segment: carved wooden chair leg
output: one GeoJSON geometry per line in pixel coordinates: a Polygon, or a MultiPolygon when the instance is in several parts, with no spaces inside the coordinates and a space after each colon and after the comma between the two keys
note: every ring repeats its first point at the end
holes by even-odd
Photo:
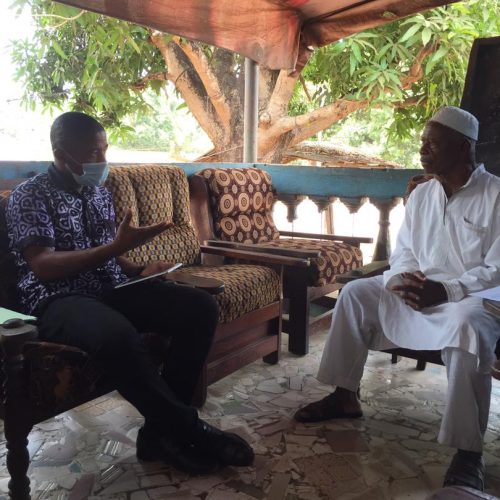
{"type": "Polygon", "coordinates": [[[26,324],[22,321],[16,320],[9,320],[0,326],[1,334],[0,339],[4,353],[3,362],[4,382],[3,386],[4,400],[4,428],[7,452],[7,468],[10,474],[11,478],[8,484],[10,498],[17,500],[30,500],[30,481],[27,473],[29,466],[28,436],[33,426],[32,413],[29,402],[24,365],[25,360],[23,352],[24,345],[26,341],[36,338],[37,334],[36,326],[26,324]]]}
{"type": "Polygon", "coordinates": [[[265,363],[270,364],[276,364],[278,363],[280,358],[280,354],[279,350],[277,351],[265,356],[262,358],[265,363]]]}
{"type": "Polygon", "coordinates": [[[308,353],[309,347],[309,312],[310,308],[309,289],[304,285],[306,281],[302,276],[301,270],[294,270],[293,273],[288,273],[287,277],[286,292],[285,292],[289,299],[289,326],[288,330],[289,338],[289,351],[298,355],[304,355],[308,353]]]}
{"type": "Polygon", "coordinates": [[[422,359],[418,359],[416,369],[420,371],[424,371],[426,367],[426,361],[422,359]]]}
{"type": "Polygon", "coordinates": [[[31,424],[21,422],[19,418],[11,417],[13,418],[6,418],[4,423],[7,453],[7,468],[11,478],[8,484],[9,492],[9,497],[14,500],[30,500],[30,481],[27,473],[29,466],[28,436],[32,428],[31,424]]]}

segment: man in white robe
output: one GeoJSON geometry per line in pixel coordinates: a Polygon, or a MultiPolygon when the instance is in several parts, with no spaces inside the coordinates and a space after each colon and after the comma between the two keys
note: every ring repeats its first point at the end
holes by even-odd
{"type": "Polygon", "coordinates": [[[378,350],[399,347],[421,350],[441,350],[448,377],[448,395],[438,441],[457,450],[445,478],[445,485],[458,484],[484,489],[483,436],[487,426],[491,389],[491,367],[495,359],[495,347],[500,334],[500,322],[484,310],[481,299],[467,294],[500,285],[500,179],[484,170],[484,166],[475,164],[475,144],[478,137],[478,122],[474,116],[458,108],[449,106],[440,110],[427,124],[422,137],[421,162],[426,172],[436,177],[417,186],[408,199],[404,219],[390,263],[390,270],[380,276],[355,281],[344,287],[335,308],[330,331],[323,354],[317,379],[337,387],[332,394],[297,411],[295,418],[303,422],[312,422],[335,418],[356,418],[362,415],[358,389],[369,349],[378,350]]]}

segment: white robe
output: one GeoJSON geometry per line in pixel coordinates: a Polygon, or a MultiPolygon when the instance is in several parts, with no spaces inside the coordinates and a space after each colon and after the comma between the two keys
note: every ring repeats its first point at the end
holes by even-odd
{"type": "Polygon", "coordinates": [[[447,400],[438,440],[442,443],[455,448],[480,452],[488,418],[491,388],[490,367],[494,360],[494,347],[500,335],[500,321],[485,311],[479,298],[467,296],[469,292],[482,290],[500,284],[500,179],[488,174],[481,165],[473,173],[466,185],[448,200],[439,181],[433,180],[418,186],[411,195],[407,204],[404,222],[399,234],[395,251],[390,260],[391,268],[385,275],[355,281],[346,285],[339,297],[333,314],[331,326],[318,372],[318,378],[321,382],[355,391],[359,386],[369,349],[382,350],[397,346],[422,350],[441,350],[449,381],[447,400]],[[444,283],[449,302],[415,312],[396,295],[387,289],[387,285],[399,279],[398,275],[403,272],[421,270],[429,278],[444,283]]]}
{"type": "Polygon", "coordinates": [[[471,328],[467,318],[477,317],[482,307],[481,299],[467,296],[468,293],[500,285],[500,178],[488,173],[481,164],[475,170],[466,184],[448,199],[441,184],[435,179],[417,186],[410,196],[406,207],[404,221],[398,235],[396,248],[390,259],[390,270],[383,274],[386,287],[395,283],[402,272],[422,271],[428,278],[443,283],[448,295],[448,302],[416,312],[405,304],[402,299],[385,288],[381,294],[379,304],[379,317],[384,336],[400,347],[422,350],[438,350],[447,347],[457,347],[478,356],[480,366],[487,372],[493,361],[493,353],[500,331],[491,331],[491,321],[487,328],[471,328]]]}

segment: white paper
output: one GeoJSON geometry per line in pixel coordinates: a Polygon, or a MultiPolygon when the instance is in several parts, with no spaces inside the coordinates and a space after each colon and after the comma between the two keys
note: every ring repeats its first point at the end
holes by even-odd
{"type": "Polygon", "coordinates": [[[495,287],[478,292],[474,292],[469,294],[469,295],[479,297],[485,299],[497,301],[500,301],[500,286],[496,286],[498,287],[495,287]]]}
{"type": "Polygon", "coordinates": [[[13,319],[31,320],[35,320],[36,318],[34,316],[30,316],[3,308],[0,307],[0,324],[8,320],[13,319]]]}

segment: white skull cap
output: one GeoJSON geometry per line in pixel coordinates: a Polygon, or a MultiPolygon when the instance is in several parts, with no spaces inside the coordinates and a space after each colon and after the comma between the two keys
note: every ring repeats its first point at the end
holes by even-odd
{"type": "Polygon", "coordinates": [[[430,122],[437,122],[458,132],[469,138],[478,141],[479,123],[476,117],[470,113],[460,108],[453,106],[445,106],[438,111],[430,120],[430,122]]]}

